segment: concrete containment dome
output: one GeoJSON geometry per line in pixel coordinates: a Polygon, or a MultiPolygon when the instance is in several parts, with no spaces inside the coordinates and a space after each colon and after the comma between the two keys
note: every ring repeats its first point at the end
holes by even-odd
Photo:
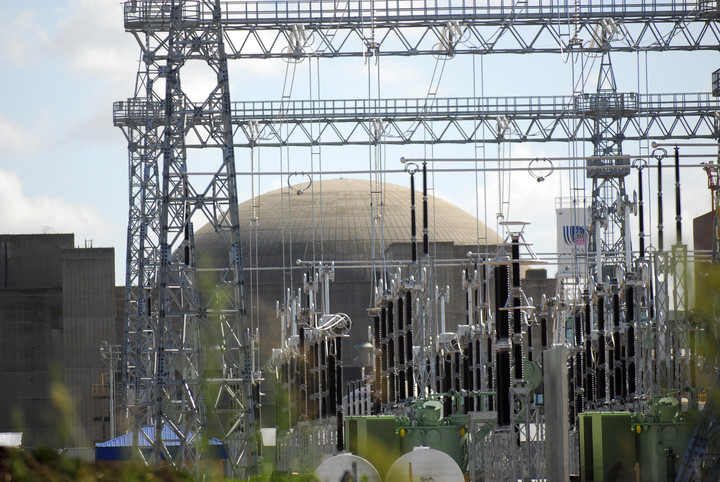
{"type": "MultiPolygon", "coordinates": [[[[366,341],[368,321],[366,312],[371,300],[371,270],[368,264],[373,256],[379,261],[385,248],[386,259],[404,262],[410,260],[410,188],[384,183],[381,195],[373,191],[375,184],[365,180],[349,179],[335,179],[278,189],[241,203],[239,208],[248,313],[260,329],[261,360],[266,360],[272,348],[280,344],[279,322],[275,315],[276,300],[283,304],[287,288],[296,293],[301,286],[306,267],[296,265],[296,260],[336,262],[335,280],[330,289],[330,311],[347,313],[353,320],[351,338],[344,351],[345,362],[351,366],[359,354],[352,346],[366,341]],[[381,231],[379,222],[372,223],[380,198],[383,204],[381,231]],[[256,224],[251,222],[253,216],[257,218],[256,224]]],[[[448,202],[429,195],[429,210],[430,254],[438,259],[466,259],[467,250],[475,251],[478,244],[494,246],[498,241],[496,232],[488,229],[473,216],[448,202]]],[[[207,225],[195,231],[195,244],[199,267],[204,256],[227,256],[217,234],[207,225]]],[[[416,192],[416,207],[418,255],[422,253],[422,192],[416,192]]],[[[461,279],[460,268],[454,268],[447,273],[437,272],[439,286],[458,284],[461,279]]],[[[456,311],[448,310],[448,318],[459,317],[464,308],[461,291],[455,291],[456,311]]],[[[464,320],[449,321],[449,327],[464,320]]]]}
{"type": "MultiPolygon", "coordinates": [[[[312,260],[314,244],[317,260],[323,253],[326,260],[352,260],[369,259],[372,254],[372,229],[375,228],[376,249],[379,245],[380,225],[373,226],[373,216],[379,196],[371,192],[373,187],[369,181],[354,179],[335,179],[314,183],[300,195],[296,193],[305,186],[279,189],[260,195],[255,199],[257,223],[257,255],[275,257],[283,253],[276,250],[285,240],[287,256],[291,250],[294,258],[285,262],[294,264],[295,259],[312,260]]],[[[497,243],[497,233],[488,229],[485,241],[485,225],[468,213],[448,202],[428,195],[430,239],[434,242],[451,242],[457,245],[478,245],[478,232],[481,245],[497,243]]],[[[388,183],[383,186],[382,198],[385,247],[397,242],[410,243],[410,188],[388,183]]],[[[250,237],[251,219],[253,215],[252,199],[239,204],[239,210],[246,265],[250,255],[249,248],[255,244],[250,237]]],[[[218,245],[216,238],[206,236],[212,231],[208,225],[196,232],[196,249],[201,250],[212,249],[218,245]]],[[[422,242],[422,191],[416,193],[417,241],[422,242]]]]}

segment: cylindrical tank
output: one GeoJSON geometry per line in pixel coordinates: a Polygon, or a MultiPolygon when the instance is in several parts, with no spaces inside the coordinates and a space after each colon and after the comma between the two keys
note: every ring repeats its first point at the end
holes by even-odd
{"type": "Polygon", "coordinates": [[[426,447],[416,447],[410,452],[405,454],[396,460],[390,468],[384,480],[387,481],[399,482],[403,481],[414,482],[427,481],[431,480],[449,482],[464,482],[465,479],[460,468],[454,460],[448,455],[443,452],[426,447]]]}
{"type": "Polygon", "coordinates": [[[344,480],[361,480],[369,482],[381,482],[381,479],[375,467],[367,460],[361,457],[347,453],[341,453],[328,458],[319,465],[314,474],[320,482],[334,482],[344,480]]]}

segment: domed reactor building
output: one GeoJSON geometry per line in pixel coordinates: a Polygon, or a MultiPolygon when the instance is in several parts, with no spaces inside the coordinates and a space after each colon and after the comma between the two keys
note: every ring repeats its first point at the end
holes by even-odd
{"type": "MultiPolygon", "coordinates": [[[[367,311],[373,306],[377,288],[385,273],[394,273],[411,262],[411,190],[407,187],[385,183],[380,191],[371,181],[352,179],[335,179],[284,187],[239,204],[240,219],[247,223],[241,230],[245,276],[245,298],[253,332],[257,334],[256,366],[263,367],[283,341],[282,324],[279,314],[288,303],[289,296],[301,298],[305,307],[310,294],[309,287],[317,281],[316,310],[320,311],[325,301],[320,283],[324,270],[329,280],[329,313],[347,313],[352,323],[348,338],[343,339],[344,380],[360,379],[363,367],[371,367],[368,345],[371,319],[367,311]]],[[[428,195],[428,221],[429,255],[434,261],[434,281],[443,300],[447,331],[454,331],[458,324],[466,323],[466,296],[462,286],[462,267],[468,264],[468,252],[485,253],[496,250],[499,236],[473,216],[450,203],[428,195]]],[[[204,257],[226,256],[217,234],[207,225],[195,232],[196,255],[200,269],[204,257]]],[[[423,256],[423,195],[419,190],[415,195],[417,227],[417,257],[423,256]]],[[[263,425],[272,424],[271,396],[263,402],[263,425]]]]}

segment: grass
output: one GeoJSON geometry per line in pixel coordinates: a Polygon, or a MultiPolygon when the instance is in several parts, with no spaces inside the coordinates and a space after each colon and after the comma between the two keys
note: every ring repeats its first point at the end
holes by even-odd
{"type": "MultiPolygon", "coordinates": [[[[85,462],[60,455],[56,450],[44,449],[27,450],[12,448],[0,447],[0,482],[35,482],[39,481],[66,482],[93,482],[97,481],[114,482],[188,482],[195,480],[190,473],[168,467],[158,468],[148,467],[139,462],[85,462]]],[[[270,476],[256,476],[250,479],[251,482],[312,482],[318,480],[311,474],[297,474],[289,475],[277,473],[270,476]]],[[[236,481],[238,479],[225,479],[226,482],[236,481]]]]}

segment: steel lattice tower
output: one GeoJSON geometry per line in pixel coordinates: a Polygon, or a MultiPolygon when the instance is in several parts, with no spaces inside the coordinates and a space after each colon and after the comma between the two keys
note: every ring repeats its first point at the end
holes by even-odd
{"type": "MultiPolygon", "coordinates": [[[[627,268],[631,266],[630,241],[626,234],[627,198],[624,179],[629,173],[629,159],[622,156],[621,121],[627,111],[636,109],[638,95],[618,93],[609,50],[602,54],[596,93],[583,95],[582,99],[583,109],[591,113],[594,123],[592,139],[594,154],[588,161],[587,177],[592,178],[592,213],[591,240],[595,253],[595,258],[590,264],[595,266],[596,281],[602,283],[605,276],[602,266],[616,267],[622,265],[627,268]]],[[[602,23],[602,42],[609,46],[613,33],[613,24],[602,23]]]]}
{"type": "Polygon", "coordinates": [[[251,441],[254,436],[253,386],[248,327],[246,322],[234,152],[233,147],[227,61],[224,49],[219,1],[189,1],[125,3],[125,26],[139,39],[144,67],[138,74],[140,87],[127,105],[137,113],[137,122],[124,122],[130,148],[131,207],[129,229],[127,312],[125,347],[126,406],[131,409],[136,452],[140,436],[153,445],[148,462],[169,461],[174,465],[190,466],[199,474],[204,467],[204,454],[211,437],[222,440],[235,476],[247,476],[252,470],[254,455],[251,441]],[[199,276],[192,227],[197,220],[210,223],[224,243],[226,254],[219,259],[202,260],[203,275],[199,276]],[[200,61],[217,81],[204,99],[192,101],[182,89],[181,72],[186,63],[200,61]],[[215,151],[215,161],[189,159],[187,143],[201,142],[206,150],[215,151]],[[177,451],[168,449],[169,442],[178,445],[177,451]],[[204,174],[196,173],[201,164],[204,174]]]}

